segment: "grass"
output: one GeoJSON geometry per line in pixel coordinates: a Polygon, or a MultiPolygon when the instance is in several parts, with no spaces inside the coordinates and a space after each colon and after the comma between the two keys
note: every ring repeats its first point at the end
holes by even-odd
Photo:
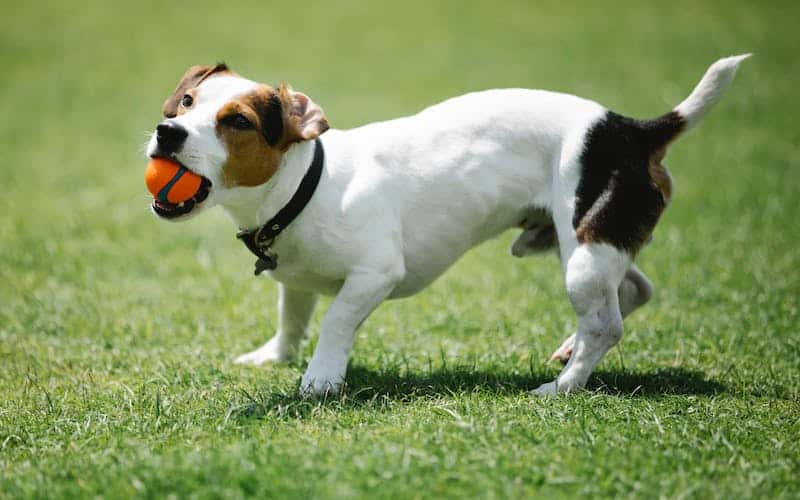
{"type": "Polygon", "coordinates": [[[413,1],[376,7],[350,2],[208,4],[24,2],[0,17],[0,149],[3,153],[0,224],[0,497],[336,497],[574,497],[579,495],[653,497],[795,497],[800,493],[800,374],[798,218],[800,137],[795,101],[800,68],[796,52],[796,3],[711,2],[609,3],[509,2],[501,6],[468,2],[436,3],[413,1]],[[520,260],[508,257],[509,233],[471,252],[431,288],[411,299],[384,304],[359,331],[344,395],[320,403],[294,395],[319,327],[319,311],[299,363],[258,369],[234,366],[231,357],[263,343],[275,327],[275,286],[251,275],[252,258],[234,238],[233,226],[218,211],[180,226],[160,223],[147,213],[142,145],[159,116],[160,105],[187,65],[224,59],[244,75],[269,82],[289,81],[324,106],[333,125],[340,128],[409,113],[451,95],[487,87],[521,86],[562,90],[593,98],[624,114],[651,118],[680,101],[712,61],[724,55],[754,51],[718,110],[671,149],[668,161],[677,180],[676,198],[638,262],[658,286],[654,301],[626,321],[626,338],[604,359],[585,394],[534,400],[526,392],[558,373],[543,361],[575,325],[554,257],[520,260]]]}

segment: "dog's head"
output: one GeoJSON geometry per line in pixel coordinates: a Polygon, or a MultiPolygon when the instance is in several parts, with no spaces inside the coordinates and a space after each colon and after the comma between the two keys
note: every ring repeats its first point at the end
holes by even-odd
{"type": "Polygon", "coordinates": [[[294,143],[315,139],[329,128],[323,110],[303,93],[296,92],[286,85],[275,87],[250,81],[234,73],[223,64],[212,66],[193,66],[186,71],[173,94],[165,102],[162,110],[165,118],[156,128],[147,146],[147,155],[152,158],[161,157],[171,159],[206,179],[198,193],[188,202],[178,205],[153,200],[153,213],[164,219],[175,220],[187,218],[208,207],[225,202],[237,191],[262,185],[268,181],[280,167],[284,155],[294,143]]]}

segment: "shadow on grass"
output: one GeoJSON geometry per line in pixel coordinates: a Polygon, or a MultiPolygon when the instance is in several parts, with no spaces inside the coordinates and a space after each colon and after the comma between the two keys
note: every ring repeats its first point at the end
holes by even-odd
{"type": "Polygon", "coordinates": [[[706,378],[705,374],[699,371],[676,367],[678,368],[660,368],[650,372],[613,370],[609,371],[598,371],[594,373],[587,384],[587,388],[593,391],[615,395],[633,397],[658,397],[664,395],[713,395],[725,392],[727,388],[720,382],[706,378]]]}
{"type": "MultiPolygon", "coordinates": [[[[355,365],[349,368],[346,386],[342,393],[319,399],[304,398],[298,394],[296,386],[285,392],[259,392],[252,394],[243,391],[244,400],[230,406],[226,419],[246,419],[267,417],[304,418],[320,411],[338,411],[368,406],[372,408],[389,407],[398,403],[406,403],[425,398],[455,397],[477,393],[491,395],[517,395],[531,390],[553,379],[556,372],[545,369],[523,373],[510,371],[479,369],[469,366],[445,367],[427,372],[419,371],[405,371],[398,368],[379,370],[355,365]]],[[[726,391],[725,385],[707,378],[700,372],[683,368],[661,368],[650,372],[636,372],[616,370],[598,371],[591,378],[586,388],[593,393],[622,397],[657,398],[666,395],[715,395],[726,391]]]]}

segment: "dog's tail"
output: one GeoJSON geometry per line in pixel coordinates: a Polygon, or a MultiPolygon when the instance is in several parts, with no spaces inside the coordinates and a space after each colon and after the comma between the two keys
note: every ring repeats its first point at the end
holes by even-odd
{"type": "Polygon", "coordinates": [[[752,54],[744,54],[721,59],[712,64],[689,96],[670,112],[655,119],[642,122],[642,126],[647,130],[653,150],[661,149],[672,141],[681,133],[689,129],[699,122],[702,118],[721,98],[725,90],[729,87],[740,64],[745,59],[752,54]]]}

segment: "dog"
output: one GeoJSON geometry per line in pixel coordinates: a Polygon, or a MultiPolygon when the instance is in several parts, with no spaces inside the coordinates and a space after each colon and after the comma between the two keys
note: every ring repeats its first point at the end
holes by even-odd
{"type": "Polygon", "coordinates": [[[552,356],[566,363],[556,379],[530,392],[538,396],[579,391],[603,356],[623,336],[623,318],[650,300],[654,287],[633,262],[672,197],[672,179],[662,161],[671,142],[698,122],[722,96],[746,55],[723,58],[712,64],[690,95],[671,111],[655,119],[639,120],[619,115],[588,99],[543,90],[495,89],[454,97],[410,116],[344,130],[330,129],[324,112],[310,97],[285,85],[275,87],[243,78],[223,64],[190,67],[163,106],[163,119],[147,144],[147,156],[172,159],[205,179],[202,192],[186,203],[173,204],[153,199],[152,211],[160,218],[177,222],[191,217],[220,204],[240,230],[242,239],[258,257],[257,272],[265,270],[279,285],[277,332],[262,347],[236,358],[237,363],[257,365],[294,359],[319,295],[335,296],[322,321],[317,346],[299,385],[301,393],[320,395],[342,389],[356,329],[383,300],[410,296],[426,287],[470,248],[511,228],[523,229],[511,252],[520,257],[555,247],[560,258],[567,293],[578,319],[577,329],[552,356]]]}

